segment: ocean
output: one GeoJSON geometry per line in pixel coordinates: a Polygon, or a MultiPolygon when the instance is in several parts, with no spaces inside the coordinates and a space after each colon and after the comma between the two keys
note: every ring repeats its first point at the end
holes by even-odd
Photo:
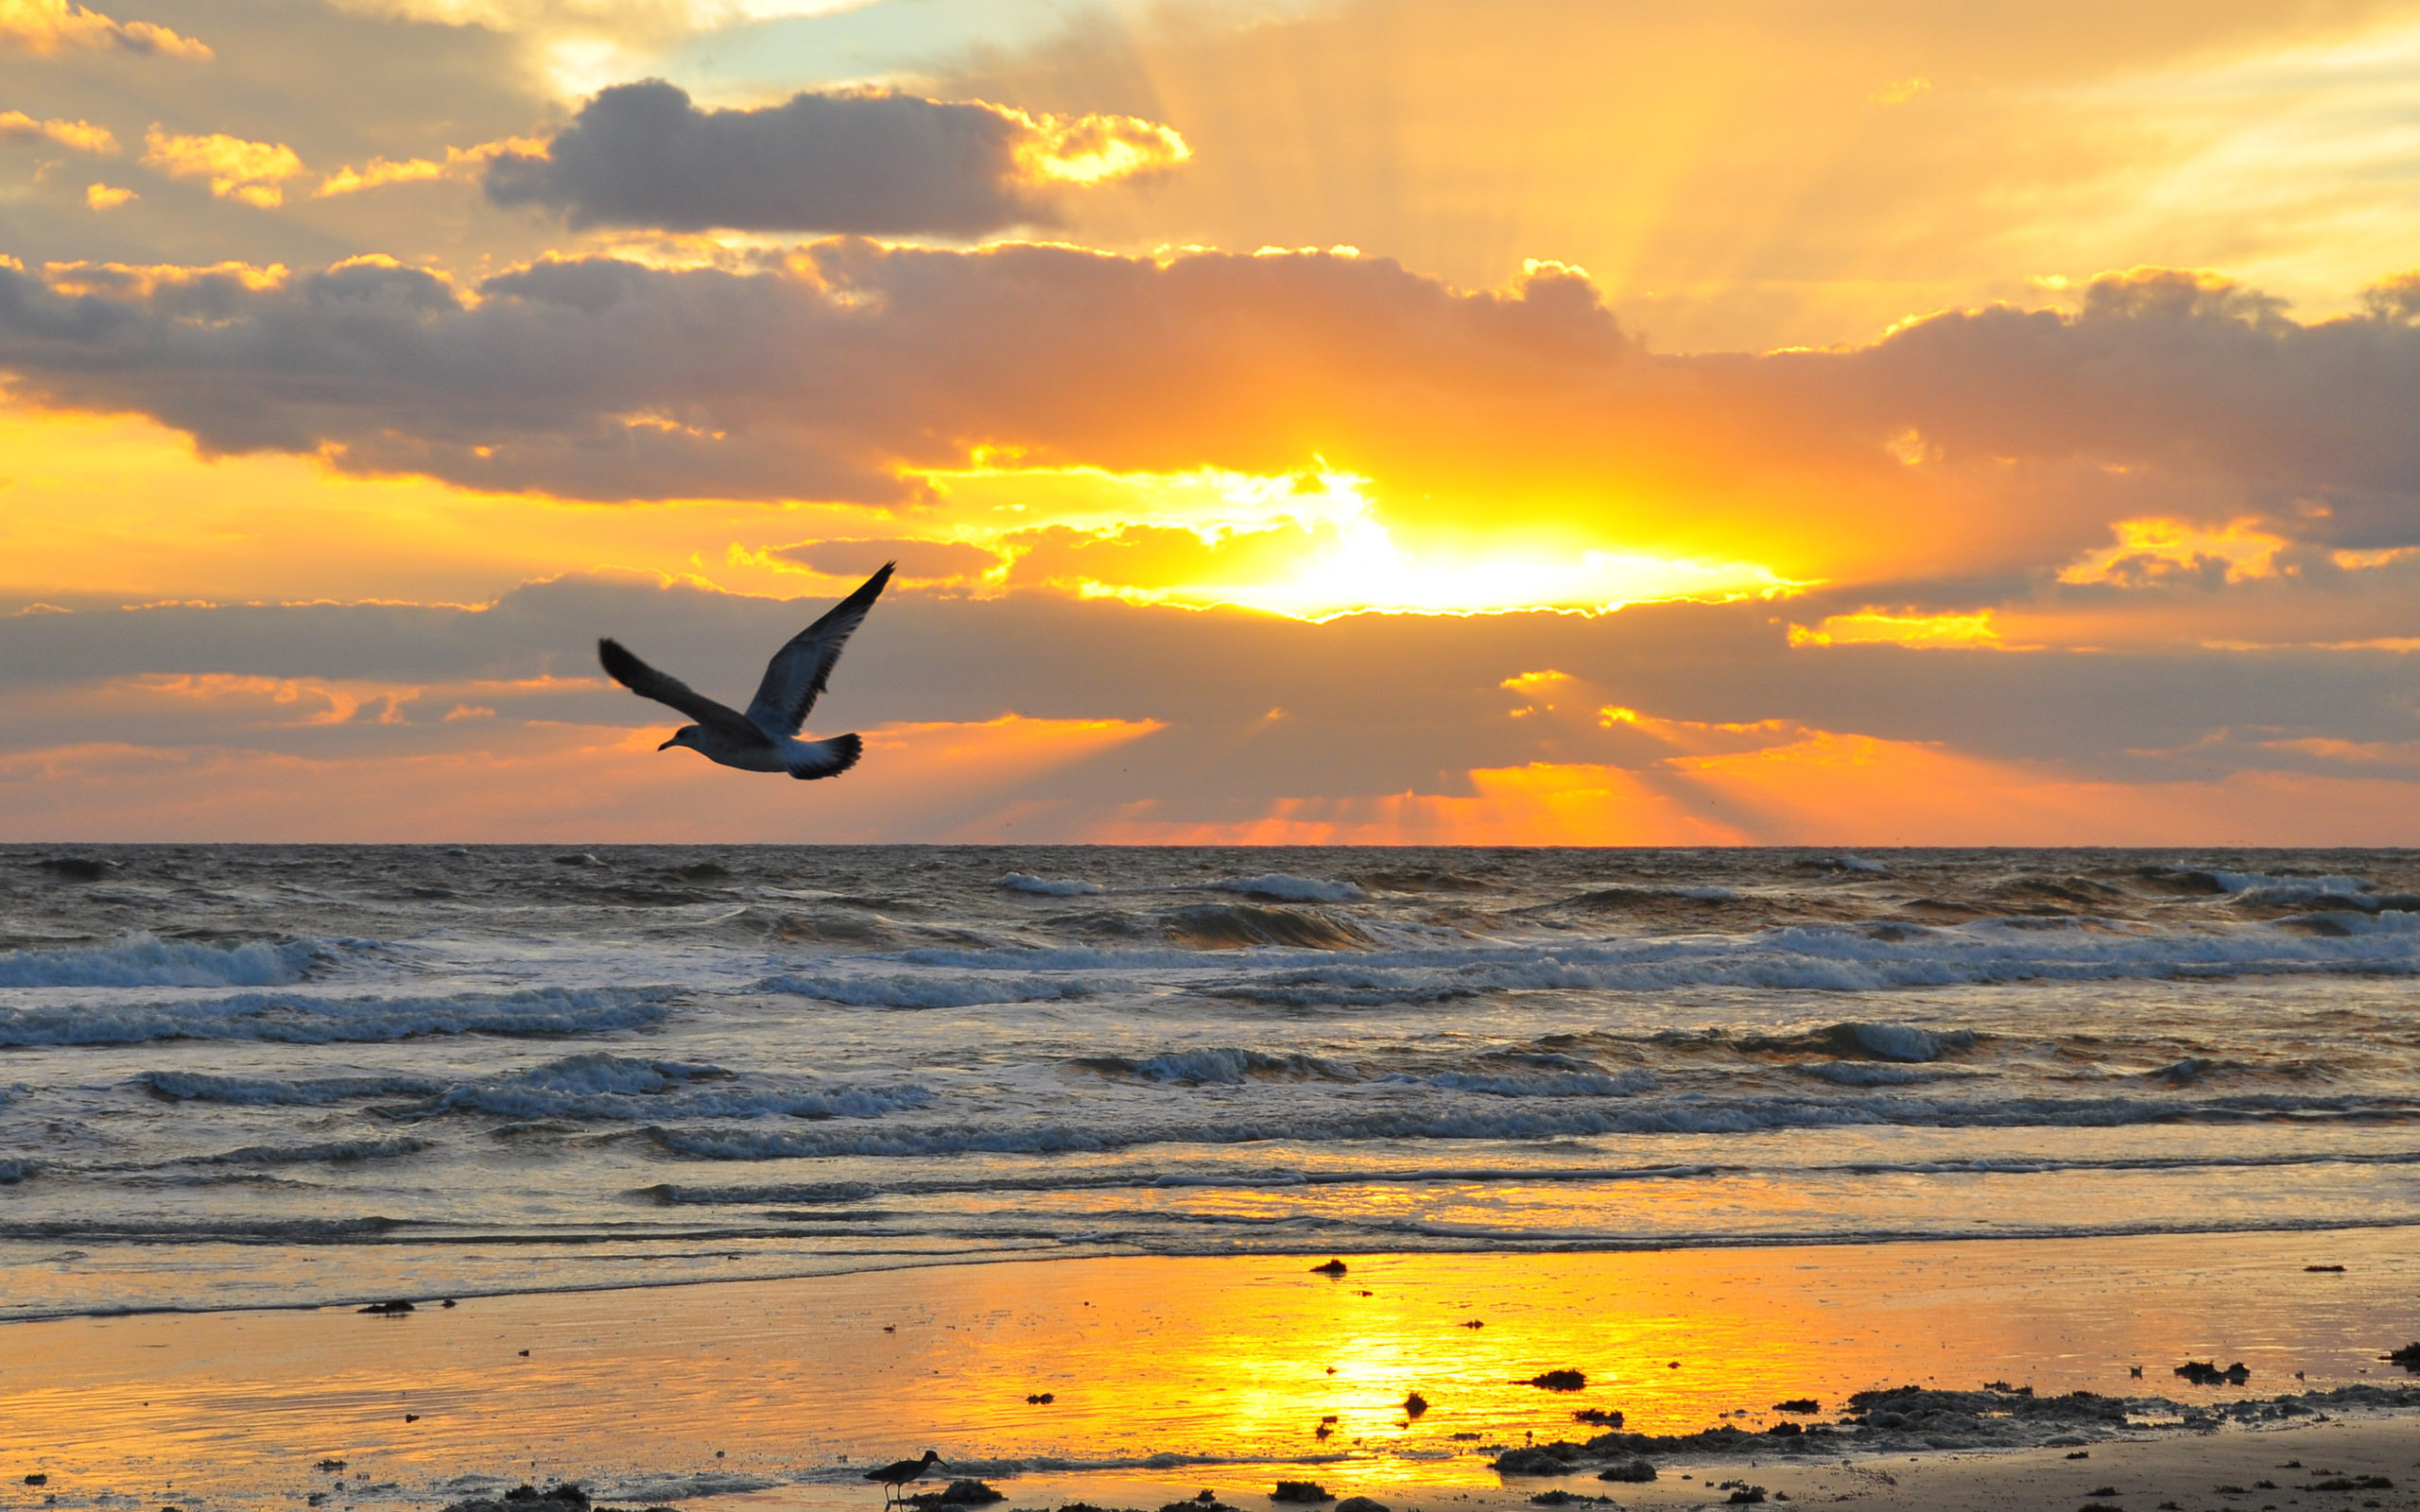
{"type": "Polygon", "coordinates": [[[0,1318],[470,1297],[1047,1257],[1610,1250],[2335,1228],[2420,1224],[2420,853],[2381,851],[1703,850],[992,848],[16,846],[0,850],[0,1318]]]}

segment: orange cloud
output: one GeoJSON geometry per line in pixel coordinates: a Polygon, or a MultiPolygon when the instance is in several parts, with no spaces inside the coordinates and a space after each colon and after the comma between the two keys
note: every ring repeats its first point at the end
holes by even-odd
{"type": "Polygon", "coordinates": [[[495,159],[510,153],[527,153],[544,148],[544,140],[532,138],[507,138],[464,148],[447,147],[441,160],[423,159],[392,160],[375,157],[359,169],[347,165],[326,176],[312,192],[314,198],[339,197],[400,183],[475,180],[495,159]]]}
{"type": "Polygon", "coordinates": [[[0,0],[0,39],[40,56],[68,50],[109,51],[206,61],[215,56],[210,46],[163,26],[141,21],[123,23],[67,0],[0,0]]]}
{"type": "MultiPolygon", "coordinates": [[[[2216,530],[2174,519],[2126,519],[2113,524],[2116,543],[2091,552],[2059,571],[2059,581],[2073,584],[2105,583],[2122,587],[2140,587],[2171,582],[2191,582],[2214,586],[2273,575],[2277,555],[2291,543],[2252,519],[2236,520],[2216,530]]],[[[2365,560],[2359,557],[2339,566],[2380,566],[2394,558],[2388,554],[2365,560]]]]}
{"type": "Polygon", "coordinates": [[[1076,116],[1037,115],[1005,107],[992,107],[1024,123],[1029,133],[1013,148],[1015,159],[1028,177],[1040,182],[1057,181],[1088,185],[1142,174],[1163,172],[1191,159],[1191,148],[1173,128],[1132,116],[1094,113],[1076,116]]]}
{"type": "Polygon", "coordinates": [[[283,202],[282,181],[306,173],[301,159],[285,145],[255,142],[225,134],[185,135],[166,133],[156,124],[147,132],[144,163],[174,177],[208,177],[214,196],[236,198],[263,208],[274,208],[283,202]]]}
{"type": "Polygon", "coordinates": [[[1868,609],[1852,613],[1829,615],[1811,627],[1793,626],[1789,636],[1792,646],[1869,644],[1885,644],[1919,646],[1958,645],[1995,645],[2000,642],[1989,609],[1969,613],[1893,613],[1868,609]]]}
{"type": "Polygon", "coordinates": [[[0,140],[46,140],[71,149],[99,155],[115,155],[120,146],[110,129],[80,119],[51,118],[39,120],[19,111],[0,112],[0,140]]]}

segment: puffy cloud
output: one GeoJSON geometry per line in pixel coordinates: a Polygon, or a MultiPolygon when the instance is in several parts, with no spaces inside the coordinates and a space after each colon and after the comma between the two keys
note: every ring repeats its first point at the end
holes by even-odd
{"type": "Polygon", "coordinates": [[[215,197],[238,198],[263,208],[274,208],[283,202],[282,182],[307,172],[298,155],[285,145],[257,142],[225,134],[183,135],[165,132],[156,124],[147,132],[144,163],[174,177],[207,177],[215,197]]]}
{"type": "Polygon", "coordinates": [[[700,110],[675,85],[653,80],[607,88],[586,103],[569,127],[540,150],[500,153],[487,171],[487,193],[499,205],[539,204],[562,212],[574,226],[910,233],[972,237],[1019,225],[1053,224],[1059,217],[1050,186],[1092,183],[1171,166],[1190,154],[1176,131],[1149,122],[1117,116],[1047,117],[977,102],[948,103],[884,93],[799,94],[782,105],[753,110],[700,110]]]}
{"type": "Polygon", "coordinates": [[[45,140],[75,150],[102,155],[115,155],[120,147],[111,130],[80,119],[51,118],[39,120],[19,111],[0,112],[0,141],[33,141],[45,140]]]}
{"type": "Polygon", "coordinates": [[[122,22],[67,0],[0,0],[0,40],[42,56],[67,50],[113,52],[207,60],[215,55],[208,45],[161,26],[142,21],[122,22]]]}
{"type": "MultiPolygon", "coordinates": [[[[1996,306],[1919,319],[1868,347],[1765,355],[1652,355],[1627,337],[1577,273],[1547,266],[1510,292],[1461,293],[1386,260],[1327,254],[1125,258],[1033,244],[956,252],[842,240],[760,261],[752,271],[658,269],[609,259],[541,262],[461,290],[431,272],[363,260],[310,275],[207,273],[135,285],[98,281],[90,267],[0,271],[0,361],[30,394],[67,407],[142,411],[193,434],[205,451],[318,453],[356,472],[421,472],[466,486],[587,498],[802,498],[897,506],[930,497],[933,474],[985,459],[1140,472],[1215,467],[1276,477],[1322,461],[1359,477],[1391,528],[1443,540],[1474,527],[1714,561],[1759,559],[1786,577],[1854,583],[1993,574],[2042,580],[2124,540],[2124,521],[2360,553],[2420,544],[2420,326],[2372,315],[2302,324],[2250,292],[2202,276],[2152,270],[2096,280],[2067,312],[1996,306]]],[[[1098,544],[1035,537],[1056,558],[1148,554],[1151,537],[1098,544]]]]}
{"type": "Polygon", "coordinates": [[[96,181],[88,185],[86,195],[87,205],[96,213],[115,209],[140,197],[132,190],[96,181]]]}

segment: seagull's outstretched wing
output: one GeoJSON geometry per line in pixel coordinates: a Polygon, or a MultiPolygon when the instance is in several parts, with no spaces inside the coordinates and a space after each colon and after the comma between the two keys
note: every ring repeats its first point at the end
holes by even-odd
{"type": "Polygon", "coordinates": [[[618,682],[639,696],[667,705],[700,724],[752,743],[764,739],[764,732],[739,713],[694,691],[682,681],[648,665],[615,641],[608,638],[598,641],[599,660],[605,670],[618,682]]]}
{"type": "Polygon", "coordinates": [[[825,685],[848,638],[858,627],[891,576],[896,563],[887,563],[856,591],[782,647],[770,660],[761,684],[746,712],[746,718],[766,735],[777,740],[797,735],[825,685]]]}

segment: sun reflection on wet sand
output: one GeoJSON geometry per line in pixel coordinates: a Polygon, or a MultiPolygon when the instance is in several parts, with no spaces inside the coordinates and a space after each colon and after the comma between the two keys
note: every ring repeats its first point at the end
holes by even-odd
{"type": "Polygon", "coordinates": [[[865,1489],[850,1468],[932,1444],[958,1465],[1051,1458],[1053,1484],[1088,1469],[1260,1487],[1283,1463],[1312,1464],[1330,1487],[1490,1486],[1489,1446],[1594,1435],[1574,1410],[1619,1411],[1640,1432],[1771,1424],[1776,1401],[1811,1395],[1832,1412],[1851,1390],[1908,1383],[1970,1387],[1997,1377],[2051,1391],[2191,1393],[2167,1367],[2187,1356],[2247,1361],[2259,1394],[2357,1380],[2411,1330],[2406,1301],[2420,1272],[2396,1231],[1605,1254],[1355,1256],[1342,1276],[1314,1274],[1307,1259],[1108,1259],[949,1267],[789,1281],[480,1299],[390,1318],[328,1311],[82,1319],[0,1327],[0,1464],[47,1471],[62,1507],[101,1495],[251,1498],[327,1487],[320,1456],[349,1461],[345,1504],[425,1499],[453,1475],[579,1476],[632,1497],[677,1500],[697,1475],[793,1504],[846,1502],[865,1489]],[[1584,1371],[1584,1390],[1551,1393],[1525,1383],[1550,1368],[1584,1371]],[[1403,1405],[1414,1390],[1430,1405],[1416,1418],[1403,1405]]]}

